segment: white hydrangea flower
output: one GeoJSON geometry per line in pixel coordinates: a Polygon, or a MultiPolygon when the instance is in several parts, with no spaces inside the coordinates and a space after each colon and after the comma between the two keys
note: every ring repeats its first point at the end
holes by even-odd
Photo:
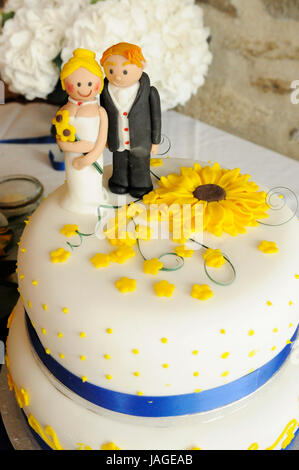
{"type": "Polygon", "coordinates": [[[197,90],[204,82],[212,56],[208,48],[207,39],[209,35],[209,29],[204,27],[202,9],[196,5],[193,0],[118,0],[116,6],[116,0],[105,0],[89,6],[72,25],[66,32],[65,44],[62,53],[62,61],[67,61],[71,56],[74,49],[81,47],[91,49],[97,52],[100,59],[103,51],[112,45],[123,41],[140,45],[147,62],[146,71],[149,75],[152,83],[159,91],[163,110],[172,108],[179,104],[184,104],[197,90]]]}
{"type": "Polygon", "coordinates": [[[68,0],[8,0],[5,6],[5,12],[14,11],[15,17],[7,21],[0,36],[0,71],[2,79],[7,83],[11,91],[23,94],[27,99],[44,98],[54,89],[60,73],[52,61],[61,51],[65,35],[65,29],[73,22],[79,11],[89,5],[90,0],[77,0],[73,3],[68,0]]]}

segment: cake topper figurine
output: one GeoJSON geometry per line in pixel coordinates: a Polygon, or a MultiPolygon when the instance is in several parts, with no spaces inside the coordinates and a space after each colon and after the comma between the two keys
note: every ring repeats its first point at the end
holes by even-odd
{"type": "Polygon", "coordinates": [[[62,198],[61,205],[65,208],[74,212],[85,213],[96,213],[99,205],[104,199],[104,194],[102,186],[103,162],[102,153],[107,141],[108,123],[107,113],[98,103],[97,95],[103,90],[104,80],[102,69],[95,58],[95,53],[85,49],[77,49],[73,52],[73,56],[63,67],[61,73],[62,88],[69,94],[68,103],[59,110],[56,116],[52,121],[56,128],[57,142],[60,148],[65,154],[66,178],[66,190],[62,198]]]}
{"type": "Polygon", "coordinates": [[[146,61],[139,46],[127,43],[119,43],[107,49],[102,55],[101,62],[106,75],[103,91],[101,95],[101,104],[107,112],[109,120],[108,139],[108,148],[113,154],[113,174],[109,181],[109,187],[112,192],[118,194],[130,193],[132,197],[141,197],[153,189],[150,172],[150,154],[157,154],[161,138],[161,112],[160,99],[157,89],[151,86],[148,75],[143,72],[146,61]]]}

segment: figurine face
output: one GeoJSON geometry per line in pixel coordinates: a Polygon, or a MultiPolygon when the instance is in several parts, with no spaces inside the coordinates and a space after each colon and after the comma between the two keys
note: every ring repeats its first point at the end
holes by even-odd
{"type": "Polygon", "coordinates": [[[126,58],[120,55],[113,55],[108,58],[104,64],[104,68],[105,74],[109,82],[118,87],[128,87],[134,84],[139,81],[143,72],[144,65],[142,68],[130,63],[126,58]]]}
{"type": "Polygon", "coordinates": [[[70,97],[78,101],[87,102],[85,101],[90,101],[96,97],[99,94],[101,86],[101,78],[96,76],[85,68],[81,67],[74,72],[65,79],[65,83],[66,91],[70,97]]]}

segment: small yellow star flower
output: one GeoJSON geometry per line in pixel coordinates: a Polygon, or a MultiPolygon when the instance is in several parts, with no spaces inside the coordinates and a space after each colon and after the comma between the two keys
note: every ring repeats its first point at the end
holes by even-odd
{"type": "Polygon", "coordinates": [[[170,284],[168,281],[164,280],[157,283],[154,286],[154,290],[157,296],[160,297],[170,297],[172,296],[175,289],[175,285],[174,284],[170,284]]]}
{"type": "Polygon", "coordinates": [[[162,166],[163,163],[161,158],[151,158],[150,161],[150,165],[153,167],[157,167],[162,166]]]}
{"type": "Polygon", "coordinates": [[[191,296],[196,299],[201,300],[206,300],[212,297],[213,297],[213,292],[208,285],[194,285],[192,289],[191,296]]]}
{"type": "Polygon", "coordinates": [[[133,292],[136,290],[136,280],[132,279],[128,279],[127,277],[122,277],[121,279],[115,282],[115,285],[118,290],[122,293],[133,292]]]}
{"type": "Polygon", "coordinates": [[[190,250],[185,248],[185,246],[179,246],[175,247],[175,253],[180,256],[184,258],[189,258],[193,256],[194,252],[194,250],[190,250]]]}
{"type": "Polygon", "coordinates": [[[147,260],[144,261],[143,272],[147,274],[157,275],[156,274],[163,268],[163,264],[158,258],[155,258],[147,260]]]}
{"type": "Polygon", "coordinates": [[[127,211],[126,212],[127,218],[132,218],[146,214],[146,209],[143,205],[136,203],[132,203],[127,207],[127,211]]]}
{"type": "Polygon", "coordinates": [[[79,229],[78,225],[74,224],[73,225],[69,224],[68,224],[66,225],[65,225],[61,228],[60,233],[61,233],[67,237],[71,237],[72,236],[77,235],[77,232],[79,229]]]}
{"type": "Polygon", "coordinates": [[[144,241],[149,241],[152,235],[152,229],[149,227],[145,225],[137,225],[135,231],[137,239],[143,240],[144,241]]]}
{"type": "Polygon", "coordinates": [[[109,254],[105,254],[99,253],[90,259],[90,260],[93,265],[97,268],[99,268],[108,267],[110,263],[110,258],[109,254]]]}
{"type": "Polygon", "coordinates": [[[127,246],[132,246],[136,244],[137,243],[133,233],[131,232],[121,232],[119,236],[119,238],[111,238],[109,239],[109,243],[113,246],[122,246],[126,245],[127,246]]]}
{"type": "Polygon", "coordinates": [[[277,242],[267,241],[264,240],[259,244],[258,249],[264,253],[269,254],[277,253],[279,250],[276,243],[277,242]]]}
{"type": "Polygon", "coordinates": [[[215,249],[208,248],[210,249],[207,249],[203,256],[207,266],[217,268],[219,268],[225,264],[225,259],[219,249],[215,249]]]}
{"type": "Polygon", "coordinates": [[[132,247],[124,245],[125,246],[121,246],[116,250],[110,253],[110,261],[122,264],[136,255],[136,253],[132,247]]]}
{"type": "Polygon", "coordinates": [[[115,443],[111,442],[104,444],[101,446],[101,450],[122,450],[118,447],[117,447],[115,443]]]}
{"type": "Polygon", "coordinates": [[[56,250],[51,252],[50,254],[50,258],[52,263],[62,263],[66,261],[69,257],[71,253],[63,248],[60,248],[56,250]]]}

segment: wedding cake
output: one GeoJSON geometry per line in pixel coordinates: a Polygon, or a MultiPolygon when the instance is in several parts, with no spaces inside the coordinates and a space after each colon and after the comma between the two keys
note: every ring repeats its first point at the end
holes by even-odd
{"type": "Polygon", "coordinates": [[[287,206],[281,189],[271,192],[258,186],[237,169],[222,169],[218,163],[197,163],[187,159],[153,158],[150,163],[155,188],[138,201],[127,195],[119,197],[109,191],[107,182],[113,170],[108,166],[104,168],[103,185],[107,192],[107,199],[98,205],[98,214],[71,211],[62,204],[68,189],[66,183],[47,198],[29,220],[20,242],[18,260],[20,299],[9,320],[10,330],[7,345],[7,362],[9,383],[31,429],[43,447],[54,449],[172,449],[284,449],[290,445],[299,429],[299,366],[296,357],[296,338],[299,316],[299,285],[298,220],[287,206]]]}

